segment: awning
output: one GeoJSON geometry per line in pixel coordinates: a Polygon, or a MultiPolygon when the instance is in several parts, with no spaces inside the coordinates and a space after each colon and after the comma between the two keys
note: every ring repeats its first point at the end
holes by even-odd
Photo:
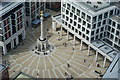
{"type": "Polygon", "coordinates": [[[31,23],[36,25],[40,23],[41,21],[38,19],[34,19],[36,20],[32,21],[33,22],[31,23]]]}
{"type": "Polygon", "coordinates": [[[50,14],[48,13],[44,13],[43,16],[46,17],[50,16],[50,14]]]}

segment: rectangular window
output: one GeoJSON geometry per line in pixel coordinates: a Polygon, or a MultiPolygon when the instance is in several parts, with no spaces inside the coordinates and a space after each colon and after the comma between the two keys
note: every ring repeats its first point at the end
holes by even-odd
{"type": "Polygon", "coordinates": [[[75,13],[75,7],[72,6],[72,12],[75,13]]]}
{"type": "Polygon", "coordinates": [[[80,10],[77,9],[77,15],[80,16],[80,10]]]}
{"type": "Polygon", "coordinates": [[[67,3],[67,9],[70,10],[70,5],[71,4],[67,3]]]}

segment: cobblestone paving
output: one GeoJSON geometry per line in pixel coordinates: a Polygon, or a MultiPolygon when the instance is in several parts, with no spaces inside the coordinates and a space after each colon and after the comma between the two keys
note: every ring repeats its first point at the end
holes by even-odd
{"type": "MultiPolygon", "coordinates": [[[[95,57],[95,52],[91,50],[91,56],[87,56],[87,50],[80,51],[79,48],[80,48],[80,44],[78,40],[76,46],[73,46],[73,41],[72,39],[68,41],[66,35],[62,36],[59,36],[58,31],[56,32],[51,30],[47,33],[52,37],[48,37],[48,41],[56,46],[54,52],[49,55],[45,56],[40,56],[34,53],[32,53],[30,52],[31,46],[35,44],[37,39],[40,35],[40,27],[36,27],[38,28],[28,28],[26,31],[26,38],[23,42],[23,45],[19,45],[17,48],[10,51],[8,55],[4,56],[3,57],[3,62],[8,59],[10,67],[9,72],[10,78],[14,78],[20,71],[25,73],[29,75],[34,77],[35,78],[65,78],[71,75],[75,78],[95,78],[99,77],[99,75],[95,73],[94,74],[94,70],[101,71],[103,75],[107,68],[103,68],[102,66],[103,62],[102,58],[100,56],[99,59],[101,61],[97,61],[100,63],[100,68],[96,67],[96,62],[94,61],[95,57]],[[66,47],[62,45],[65,41],[67,44],[67,46],[66,47]],[[57,38],[62,38],[62,40],[58,41],[57,38]],[[86,59],[86,62],[84,62],[84,59],[86,59]],[[70,67],[69,68],[67,64],[69,64],[70,67]],[[67,73],[67,75],[64,74],[67,73]],[[73,49],[74,47],[74,51],[73,49]]],[[[51,18],[45,21],[44,20],[44,24],[48,29],[49,27],[47,26],[51,26],[51,18]]],[[[109,65],[108,61],[107,64],[108,65],[109,65]]],[[[64,33],[62,34],[67,34],[65,33],[64,33]]],[[[86,48],[85,45],[84,48],[86,48]]]]}

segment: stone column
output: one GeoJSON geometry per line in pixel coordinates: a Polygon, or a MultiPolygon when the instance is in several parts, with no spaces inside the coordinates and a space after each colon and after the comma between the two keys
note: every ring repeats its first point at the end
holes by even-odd
{"type": "Polygon", "coordinates": [[[83,43],[82,39],[81,41],[80,47],[80,51],[82,51],[83,43]]]}
{"type": "Polygon", "coordinates": [[[13,50],[14,46],[14,40],[15,39],[11,40],[11,47],[13,50]]]}
{"type": "Polygon", "coordinates": [[[98,52],[96,51],[95,61],[97,62],[98,58],[98,52]]]}
{"type": "Polygon", "coordinates": [[[26,36],[25,31],[25,29],[22,34],[23,38],[24,41],[25,38],[25,34],[26,36]]]}
{"type": "Polygon", "coordinates": [[[3,46],[3,54],[6,55],[7,53],[7,49],[5,43],[3,46]]]}
{"type": "Polygon", "coordinates": [[[18,41],[18,35],[16,38],[16,44],[17,46],[19,42],[18,41]]]}
{"type": "Polygon", "coordinates": [[[53,19],[52,23],[52,27],[55,32],[56,30],[56,23],[53,19]]]}
{"type": "Polygon", "coordinates": [[[76,43],[76,36],[74,34],[73,44],[75,47],[76,43]]]}
{"type": "Polygon", "coordinates": [[[87,54],[89,57],[90,53],[90,46],[88,44],[88,54],[87,54]]]}
{"type": "Polygon", "coordinates": [[[106,67],[106,59],[108,58],[104,57],[103,67],[106,67]]]}
{"type": "Polygon", "coordinates": [[[67,29],[67,40],[69,40],[69,31],[67,29]]]}
{"type": "Polygon", "coordinates": [[[61,28],[61,37],[63,33],[62,25],[61,28]]]}

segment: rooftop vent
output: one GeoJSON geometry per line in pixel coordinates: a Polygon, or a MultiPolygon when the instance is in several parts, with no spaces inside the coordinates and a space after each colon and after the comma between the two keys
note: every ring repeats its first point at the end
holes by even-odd
{"type": "Polygon", "coordinates": [[[98,8],[98,6],[96,5],[94,5],[94,8],[98,8]]]}
{"type": "Polygon", "coordinates": [[[102,42],[98,41],[95,43],[99,44],[102,42]]]}
{"type": "Polygon", "coordinates": [[[99,1],[96,3],[101,4],[103,3],[99,1]]]}
{"type": "Polygon", "coordinates": [[[107,50],[108,48],[109,47],[105,47],[103,48],[107,50]]]}
{"type": "Polygon", "coordinates": [[[89,4],[91,4],[91,2],[89,1],[86,2],[89,4]]]}
{"type": "Polygon", "coordinates": [[[118,55],[116,54],[118,53],[113,53],[114,56],[118,55]]]}

